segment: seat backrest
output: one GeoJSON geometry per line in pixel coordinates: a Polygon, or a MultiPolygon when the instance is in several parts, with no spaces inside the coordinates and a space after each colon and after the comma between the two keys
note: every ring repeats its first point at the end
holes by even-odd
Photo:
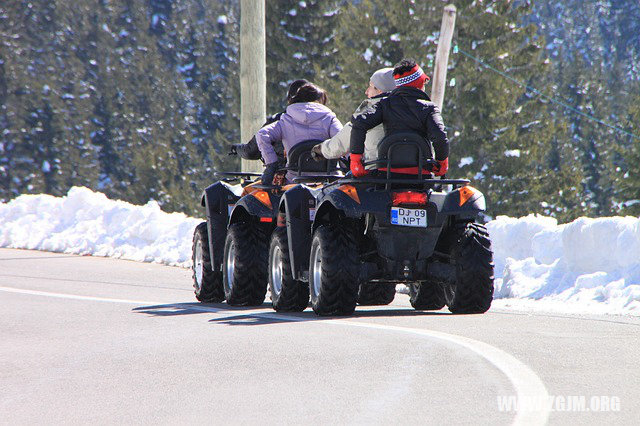
{"type": "Polygon", "coordinates": [[[294,172],[303,173],[327,173],[335,171],[337,168],[337,160],[329,160],[315,161],[311,155],[311,149],[316,145],[323,142],[322,140],[305,140],[294,145],[287,153],[287,167],[291,168],[294,172]]]}
{"type": "Polygon", "coordinates": [[[395,133],[385,136],[381,141],[378,147],[378,158],[379,162],[378,167],[401,168],[418,167],[420,162],[420,157],[422,157],[422,164],[425,165],[425,160],[433,159],[433,151],[431,143],[418,134],[411,132],[402,132],[400,133],[395,133]]]}

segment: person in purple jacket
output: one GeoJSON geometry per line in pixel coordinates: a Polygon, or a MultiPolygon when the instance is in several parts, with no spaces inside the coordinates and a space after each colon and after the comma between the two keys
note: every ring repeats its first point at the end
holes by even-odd
{"type": "MultiPolygon", "coordinates": [[[[299,88],[285,112],[279,120],[260,129],[255,136],[263,158],[267,164],[262,176],[262,184],[272,184],[275,173],[279,167],[277,155],[273,147],[273,142],[281,139],[286,153],[295,145],[303,141],[312,139],[325,140],[332,137],[342,129],[342,125],[333,112],[326,106],[327,96],[325,91],[312,83],[308,83],[299,88]]],[[[290,172],[286,177],[290,180],[296,175],[290,172]]]]}

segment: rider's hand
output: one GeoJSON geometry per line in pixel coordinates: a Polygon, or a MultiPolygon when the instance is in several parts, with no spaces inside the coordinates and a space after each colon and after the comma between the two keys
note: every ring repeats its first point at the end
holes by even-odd
{"type": "Polygon", "coordinates": [[[282,171],[280,172],[276,172],[272,182],[273,185],[278,186],[284,186],[286,182],[286,172],[282,171]]]}
{"type": "Polygon", "coordinates": [[[237,155],[237,144],[233,144],[230,149],[228,153],[228,155],[237,155]]]}
{"type": "Polygon", "coordinates": [[[321,144],[317,144],[312,148],[311,152],[311,156],[314,160],[319,162],[325,160],[325,158],[322,153],[321,148],[321,144]]]}
{"type": "Polygon", "coordinates": [[[355,154],[351,153],[350,156],[350,170],[354,177],[363,177],[368,173],[364,166],[362,162],[362,154],[355,154]]]}
{"type": "Polygon", "coordinates": [[[437,168],[433,170],[433,174],[437,176],[441,176],[445,175],[448,170],[449,165],[448,158],[443,159],[445,160],[440,160],[439,159],[437,168]]]}

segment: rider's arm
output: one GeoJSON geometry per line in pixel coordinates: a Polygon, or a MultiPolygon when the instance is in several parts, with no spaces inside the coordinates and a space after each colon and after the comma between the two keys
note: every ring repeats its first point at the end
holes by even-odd
{"type": "Polygon", "coordinates": [[[427,110],[427,116],[426,123],[428,134],[433,146],[435,153],[435,159],[441,161],[449,157],[449,142],[446,133],[442,117],[438,106],[432,104],[427,110]]]}
{"type": "Polygon", "coordinates": [[[347,123],[341,130],[332,137],[321,144],[321,152],[323,156],[328,159],[337,159],[349,153],[351,129],[351,123],[347,123]]]}
{"type": "MultiPolygon", "coordinates": [[[[261,153],[257,144],[256,135],[255,135],[245,144],[234,144],[235,150],[240,157],[247,160],[261,160],[261,153]]],[[[283,113],[277,113],[267,117],[266,122],[261,126],[264,127],[274,122],[278,121],[283,113]]]]}
{"type": "Polygon", "coordinates": [[[258,147],[257,142],[255,134],[248,143],[244,144],[238,144],[234,145],[237,153],[241,158],[249,160],[258,160],[262,157],[258,147]]]}
{"type": "Polygon", "coordinates": [[[383,101],[381,101],[373,105],[370,106],[360,113],[354,114],[351,121],[352,127],[350,141],[350,152],[356,154],[362,154],[364,150],[366,135],[367,131],[382,123],[382,109],[381,105],[383,101]]]}
{"type": "Polygon", "coordinates": [[[273,142],[276,141],[282,140],[282,129],[279,120],[264,127],[257,132],[256,137],[259,149],[266,164],[276,163],[279,160],[273,146],[273,142]]]}

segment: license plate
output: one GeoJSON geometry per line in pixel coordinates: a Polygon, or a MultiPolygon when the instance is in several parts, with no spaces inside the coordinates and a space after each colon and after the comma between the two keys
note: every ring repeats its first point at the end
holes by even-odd
{"type": "Polygon", "coordinates": [[[416,227],[427,227],[427,213],[425,209],[412,209],[397,207],[391,207],[391,224],[403,226],[416,227]]]}

